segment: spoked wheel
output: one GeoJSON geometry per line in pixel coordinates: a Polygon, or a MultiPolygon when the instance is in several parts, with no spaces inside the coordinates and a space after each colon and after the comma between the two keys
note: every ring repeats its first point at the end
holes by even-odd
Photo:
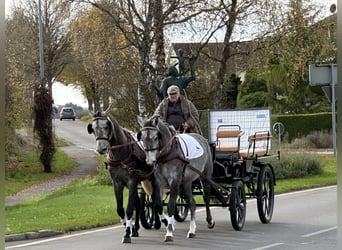
{"type": "Polygon", "coordinates": [[[143,191],[140,194],[140,217],[141,225],[146,229],[151,229],[153,225],[154,221],[154,215],[152,197],[149,195],[145,193],[147,192],[143,191]]]}
{"type": "Polygon", "coordinates": [[[185,221],[185,220],[187,216],[189,211],[189,207],[188,205],[182,196],[178,196],[176,202],[176,211],[174,217],[177,222],[181,222],[185,221]]]}
{"type": "Polygon", "coordinates": [[[245,222],[246,210],[246,200],[243,181],[239,180],[234,182],[231,190],[230,201],[229,205],[231,222],[232,225],[235,230],[240,231],[243,227],[245,222]]]}
{"type": "Polygon", "coordinates": [[[269,223],[271,221],[273,213],[274,203],[274,177],[272,169],[268,164],[262,166],[259,175],[258,179],[257,192],[257,202],[258,214],[261,222],[265,224],[269,223]]]}

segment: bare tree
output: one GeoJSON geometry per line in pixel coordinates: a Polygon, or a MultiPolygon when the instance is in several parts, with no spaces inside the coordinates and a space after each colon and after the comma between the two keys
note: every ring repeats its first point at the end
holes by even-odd
{"type": "MultiPolygon", "coordinates": [[[[62,71],[68,62],[68,57],[70,54],[70,49],[68,39],[67,25],[66,21],[68,17],[68,7],[63,4],[61,0],[42,0],[42,13],[41,18],[42,22],[44,42],[43,46],[44,50],[44,77],[41,82],[39,75],[39,48],[38,37],[39,18],[38,3],[34,0],[30,0],[15,6],[13,10],[14,15],[19,15],[24,22],[23,25],[28,29],[22,34],[26,34],[27,40],[20,40],[15,42],[20,49],[20,44],[24,45],[24,48],[29,49],[22,56],[19,51],[15,54],[14,63],[28,69],[22,77],[28,81],[31,89],[31,93],[34,93],[34,120],[35,118],[34,128],[39,136],[41,149],[41,153],[40,158],[46,172],[52,172],[51,164],[55,149],[52,131],[52,121],[51,117],[53,100],[52,99],[52,85],[54,80],[62,71]]],[[[22,29],[18,25],[15,29],[22,29]]],[[[21,84],[19,81],[14,84],[21,84]]]]}

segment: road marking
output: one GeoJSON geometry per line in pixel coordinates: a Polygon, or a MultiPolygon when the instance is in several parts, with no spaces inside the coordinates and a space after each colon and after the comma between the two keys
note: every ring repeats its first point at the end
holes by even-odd
{"type": "Polygon", "coordinates": [[[313,236],[327,232],[334,230],[338,229],[337,228],[337,226],[333,227],[325,229],[315,232],[309,234],[301,235],[301,237],[309,237],[313,236]]]}
{"type": "Polygon", "coordinates": [[[59,237],[42,240],[32,242],[28,243],[21,244],[7,247],[4,249],[9,249],[20,248],[28,246],[37,245],[43,243],[60,240],[76,237],[84,235],[86,235],[101,232],[118,229],[118,228],[122,228],[122,225],[115,225],[117,226],[103,228],[89,231],[72,234],[59,237]]]}
{"type": "Polygon", "coordinates": [[[260,250],[267,249],[281,245],[285,244],[283,243],[273,243],[275,244],[267,245],[265,246],[252,249],[250,250],[260,250]]]}
{"type": "Polygon", "coordinates": [[[336,188],[338,186],[334,185],[331,185],[333,186],[322,187],[309,189],[298,191],[286,193],[282,193],[282,194],[275,195],[275,197],[280,197],[293,195],[297,194],[313,192],[320,190],[336,188]]]}

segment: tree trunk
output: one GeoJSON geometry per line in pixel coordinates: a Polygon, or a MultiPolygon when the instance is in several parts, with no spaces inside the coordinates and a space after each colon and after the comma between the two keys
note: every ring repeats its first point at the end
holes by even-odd
{"type": "Polygon", "coordinates": [[[38,88],[36,88],[34,95],[34,108],[35,118],[34,129],[38,134],[40,141],[41,151],[40,160],[44,168],[44,172],[52,172],[52,168],[51,164],[55,151],[55,147],[53,138],[52,127],[52,106],[53,100],[50,94],[44,83],[40,84],[38,88]]]}

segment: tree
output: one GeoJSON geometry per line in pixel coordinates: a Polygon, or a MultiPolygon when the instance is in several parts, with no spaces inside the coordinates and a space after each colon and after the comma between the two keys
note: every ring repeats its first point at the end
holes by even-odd
{"type": "Polygon", "coordinates": [[[44,78],[40,80],[39,73],[39,67],[38,18],[39,18],[37,1],[31,0],[16,6],[13,9],[13,19],[17,26],[10,27],[18,40],[12,40],[8,41],[11,48],[9,52],[14,57],[9,60],[9,63],[16,73],[9,75],[12,84],[20,87],[24,83],[27,88],[26,90],[31,94],[30,99],[32,99],[32,92],[34,95],[34,128],[39,137],[42,152],[40,157],[45,172],[52,172],[51,163],[55,150],[52,134],[52,121],[51,117],[52,105],[52,84],[55,78],[61,73],[68,61],[68,57],[70,54],[66,21],[68,17],[68,8],[63,4],[61,0],[49,0],[43,1],[42,17],[44,44],[44,78]],[[20,78],[15,77],[20,75],[20,78]]]}
{"type": "Polygon", "coordinates": [[[130,45],[136,48],[139,54],[139,77],[137,85],[138,103],[139,123],[147,117],[148,113],[146,105],[149,83],[153,82],[158,84],[164,74],[165,66],[165,56],[164,37],[163,32],[166,26],[176,23],[182,23],[201,13],[202,9],[197,7],[207,2],[205,0],[189,1],[191,0],[181,1],[156,1],[152,0],[144,1],[135,0],[123,1],[114,1],[108,0],[104,1],[88,0],[69,0],[72,2],[87,3],[98,8],[110,16],[112,20],[113,25],[121,31],[128,43],[130,45]]]}
{"type": "Polygon", "coordinates": [[[286,16],[286,28],[274,35],[281,37],[280,43],[273,45],[263,57],[268,60],[259,67],[254,66],[254,70],[257,72],[259,77],[267,81],[268,103],[272,108],[272,112],[280,114],[287,113],[302,113],[326,111],[330,109],[325,96],[319,87],[310,87],[309,82],[309,65],[316,62],[325,63],[331,63],[336,57],[333,43],[328,39],[327,32],[331,25],[331,18],[321,20],[320,17],[321,10],[307,0],[294,0],[289,2],[288,9],[286,16]]]}
{"type": "Polygon", "coordinates": [[[237,107],[237,102],[238,92],[239,86],[240,86],[242,82],[240,77],[238,77],[234,74],[233,73],[230,77],[227,92],[226,90],[227,96],[227,108],[233,109],[237,107]]]}

